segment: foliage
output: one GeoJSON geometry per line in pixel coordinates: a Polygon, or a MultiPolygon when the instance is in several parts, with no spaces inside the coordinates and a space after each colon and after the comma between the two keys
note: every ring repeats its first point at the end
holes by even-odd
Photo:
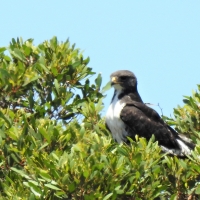
{"type": "Polygon", "coordinates": [[[200,134],[199,135],[200,129],[200,85],[196,85],[198,86],[198,91],[193,91],[192,96],[184,96],[183,102],[186,104],[182,107],[178,106],[178,108],[174,109],[174,112],[175,120],[168,118],[167,119],[168,123],[176,126],[177,131],[190,135],[190,136],[194,141],[194,142],[199,144],[200,134]]]}
{"type": "MultiPolygon", "coordinates": [[[[199,166],[200,162],[199,157],[200,149],[198,145],[190,157],[185,160],[163,154],[153,137],[148,143],[144,138],[138,138],[134,141],[130,140],[131,146],[115,144],[105,126],[104,121],[100,114],[103,107],[103,92],[107,89],[108,85],[101,90],[101,75],[96,76],[95,83],[91,84],[89,78],[94,72],[87,66],[89,58],[85,59],[78,49],[68,41],[59,43],[55,37],[34,47],[32,38],[23,43],[22,39],[12,40],[8,48],[0,47],[0,89],[1,93],[0,104],[0,199],[95,199],[170,199],[199,198],[200,190],[199,178],[200,170],[199,166]]],[[[199,145],[199,115],[200,91],[193,93],[192,97],[185,97],[185,106],[175,109],[175,119],[165,119],[180,132],[189,134],[195,142],[199,145]]]]}

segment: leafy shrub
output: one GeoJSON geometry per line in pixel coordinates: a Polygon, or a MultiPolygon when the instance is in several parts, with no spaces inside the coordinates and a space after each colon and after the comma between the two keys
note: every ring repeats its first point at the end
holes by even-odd
{"type": "MultiPolygon", "coordinates": [[[[138,138],[134,141],[130,140],[131,146],[115,144],[105,126],[105,122],[100,113],[103,107],[103,92],[107,89],[108,85],[101,90],[101,74],[97,75],[94,83],[90,83],[89,77],[95,73],[87,66],[89,58],[84,59],[79,49],[75,49],[75,45],[70,45],[69,41],[58,43],[56,36],[49,41],[46,41],[34,47],[32,38],[23,43],[22,39],[12,40],[8,48],[0,47],[0,89],[1,93],[0,104],[0,199],[7,199],[101,199],[191,199],[198,199],[200,192],[199,176],[200,172],[199,161],[200,146],[197,146],[191,157],[185,160],[163,154],[153,137],[148,143],[144,138],[138,138]]],[[[180,132],[190,134],[195,143],[199,144],[199,113],[200,91],[193,93],[192,97],[185,97],[185,106],[175,109],[175,119],[166,118],[167,122],[173,125],[180,132]]]]}

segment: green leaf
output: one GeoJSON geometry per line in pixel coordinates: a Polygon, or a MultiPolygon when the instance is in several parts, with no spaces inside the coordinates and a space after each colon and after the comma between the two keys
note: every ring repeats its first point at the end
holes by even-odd
{"type": "Polygon", "coordinates": [[[54,79],[54,83],[56,90],[59,95],[60,91],[59,93],[60,89],[59,91],[60,87],[60,86],[57,79],[54,79]]]}
{"type": "Polygon", "coordinates": [[[129,155],[126,149],[122,147],[118,147],[117,149],[119,153],[125,156],[128,156],[129,155]]]}
{"type": "Polygon", "coordinates": [[[29,180],[29,183],[31,183],[35,185],[35,186],[39,186],[39,183],[38,182],[33,180],[29,180]]]}
{"type": "Polygon", "coordinates": [[[110,193],[104,197],[103,200],[106,200],[110,198],[113,194],[114,193],[110,193]]]}
{"type": "Polygon", "coordinates": [[[74,71],[76,67],[77,68],[81,63],[82,62],[78,61],[74,63],[73,62],[71,70],[74,71]]]}
{"type": "Polygon", "coordinates": [[[11,156],[16,163],[20,163],[20,159],[17,157],[15,153],[11,153],[11,156]]]}
{"type": "Polygon", "coordinates": [[[11,52],[12,55],[20,60],[24,62],[26,61],[26,57],[24,55],[19,49],[15,48],[14,51],[11,52]]]}
{"type": "Polygon", "coordinates": [[[27,187],[30,187],[28,183],[29,182],[24,181],[23,184],[24,185],[27,187]]]}
{"type": "Polygon", "coordinates": [[[3,58],[7,61],[11,61],[11,58],[9,56],[5,55],[4,56],[3,58]]]}
{"type": "Polygon", "coordinates": [[[105,93],[107,91],[111,88],[111,84],[110,81],[102,88],[101,93],[105,93]]]}
{"type": "Polygon", "coordinates": [[[0,54],[4,52],[6,49],[5,47],[0,47],[0,54]]]}
{"type": "Polygon", "coordinates": [[[13,167],[9,168],[13,171],[14,171],[19,174],[23,177],[27,178],[25,179],[30,179],[30,178],[24,171],[16,169],[16,168],[13,167]]]}
{"type": "Polygon", "coordinates": [[[32,183],[30,182],[28,182],[29,185],[31,190],[34,194],[34,195],[39,197],[43,194],[42,193],[41,189],[32,183]]]}
{"type": "Polygon", "coordinates": [[[0,68],[0,78],[3,82],[7,83],[8,79],[9,79],[10,75],[7,70],[6,70],[2,68],[0,68]]]}
{"type": "Polygon", "coordinates": [[[39,127],[39,131],[47,141],[49,144],[50,142],[50,136],[46,130],[42,127],[39,127]]]}
{"type": "Polygon", "coordinates": [[[0,118],[3,118],[8,125],[9,129],[11,127],[11,123],[9,119],[0,111],[0,118]]]}
{"type": "Polygon", "coordinates": [[[47,181],[51,181],[52,179],[49,173],[49,171],[40,169],[39,171],[39,175],[44,179],[47,181]]]}
{"type": "Polygon", "coordinates": [[[28,199],[29,200],[36,200],[34,195],[35,194],[31,193],[28,199]]]}
{"type": "Polygon", "coordinates": [[[22,86],[23,86],[23,87],[36,80],[40,77],[38,76],[33,72],[32,72],[29,70],[30,73],[28,75],[27,72],[24,76],[24,82],[22,86]]]}
{"type": "Polygon", "coordinates": [[[50,71],[46,66],[46,62],[44,57],[40,57],[38,60],[38,63],[41,68],[48,74],[50,73],[50,71]]]}
{"type": "Polygon", "coordinates": [[[102,81],[102,77],[101,74],[98,74],[98,76],[95,80],[96,86],[98,90],[101,86],[102,81]]]}
{"type": "Polygon", "coordinates": [[[71,192],[75,191],[76,187],[75,183],[72,183],[68,185],[69,191],[71,192]]]}
{"type": "Polygon", "coordinates": [[[58,75],[58,71],[56,67],[51,67],[51,70],[54,76],[57,76],[58,75]]]}
{"type": "Polygon", "coordinates": [[[200,185],[197,185],[195,192],[195,194],[200,194],[200,185]]]}
{"type": "Polygon", "coordinates": [[[51,184],[45,184],[45,186],[51,189],[56,190],[61,190],[61,189],[51,184]]]}
{"type": "Polygon", "coordinates": [[[84,177],[87,178],[88,178],[89,174],[89,171],[87,170],[86,169],[83,173],[84,177]]]}
{"type": "Polygon", "coordinates": [[[90,60],[90,58],[88,56],[84,61],[83,59],[83,64],[88,64],[90,60]]]}
{"type": "Polygon", "coordinates": [[[23,48],[26,56],[29,56],[32,50],[30,47],[26,46],[23,47],[25,48],[23,48]]]}
{"type": "Polygon", "coordinates": [[[30,91],[28,98],[30,107],[30,109],[32,109],[34,105],[34,98],[33,100],[34,96],[33,91],[30,91]]]}
{"type": "Polygon", "coordinates": [[[49,145],[47,142],[43,144],[39,149],[40,150],[41,150],[49,145]]]}
{"type": "Polygon", "coordinates": [[[58,38],[54,36],[50,41],[51,47],[54,51],[56,50],[58,42],[57,39],[58,38]]]}

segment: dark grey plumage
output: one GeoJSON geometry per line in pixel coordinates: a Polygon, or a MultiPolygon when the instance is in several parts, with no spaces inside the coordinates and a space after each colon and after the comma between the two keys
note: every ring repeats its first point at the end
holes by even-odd
{"type": "Polygon", "coordinates": [[[106,115],[106,125],[112,134],[113,138],[119,143],[123,142],[127,142],[127,136],[128,136],[134,139],[136,134],[149,140],[152,136],[154,134],[156,140],[161,147],[162,147],[163,151],[179,156],[184,156],[191,153],[195,146],[191,141],[191,140],[184,136],[179,134],[173,129],[165,123],[156,111],[144,104],[137,90],[137,79],[135,75],[131,72],[127,70],[121,70],[115,72],[111,74],[111,84],[115,90],[112,100],[106,115]]]}

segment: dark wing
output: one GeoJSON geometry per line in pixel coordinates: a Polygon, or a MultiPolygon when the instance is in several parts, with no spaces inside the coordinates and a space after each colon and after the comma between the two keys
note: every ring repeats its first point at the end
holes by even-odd
{"type": "Polygon", "coordinates": [[[166,124],[161,118],[157,112],[143,103],[131,101],[133,102],[126,104],[126,105],[122,110],[120,116],[120,117],[125,124],[129,127],[128,129],[130,137],[134,138],[136,134],[140,136],[140,137],[144,137],[148,140],[152,137],[153,133],[157,142],[158,141],[159,145],[162,145],[168,148],[179,148],[176,139],[179,138],[178,133],[166,124]]]}

